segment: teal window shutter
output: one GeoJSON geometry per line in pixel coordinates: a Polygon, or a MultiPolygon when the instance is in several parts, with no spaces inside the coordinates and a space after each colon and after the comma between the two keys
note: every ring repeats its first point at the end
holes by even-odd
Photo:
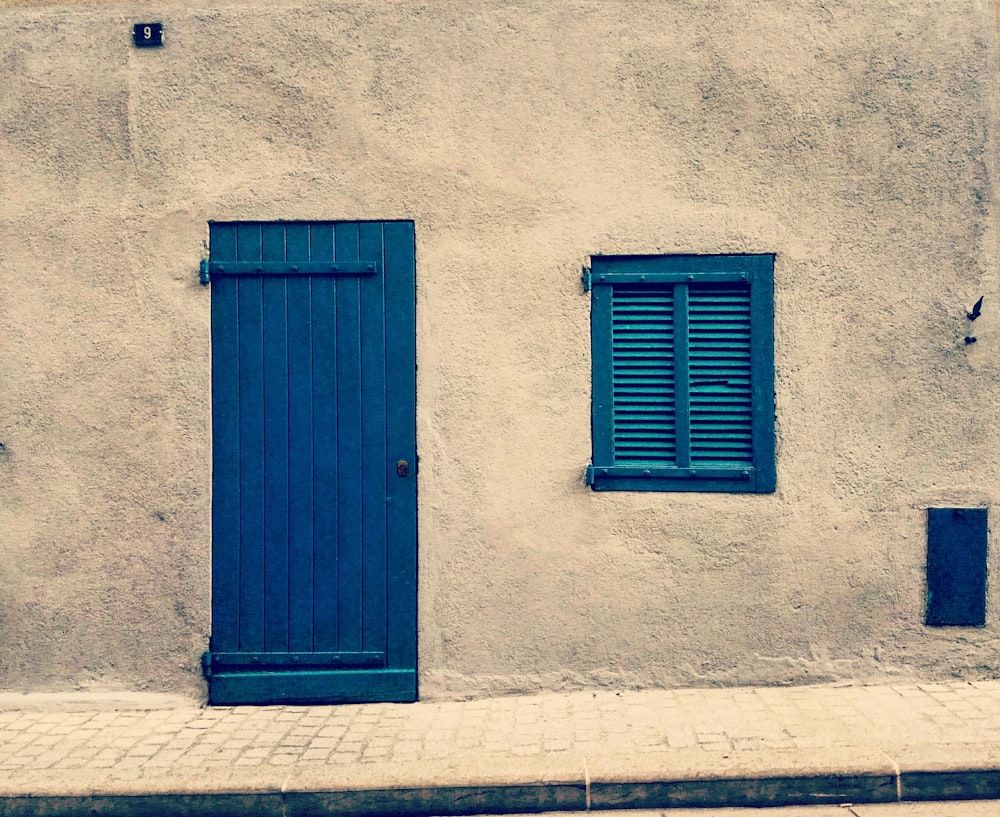
{"type": "Polygon", "coordinates": [[[771,492],[775,490],[773,340],[773,255],[677,256],[596,256],[592,258],[593,462],[586,475],[594,490],[633,490],[771,492]]]}

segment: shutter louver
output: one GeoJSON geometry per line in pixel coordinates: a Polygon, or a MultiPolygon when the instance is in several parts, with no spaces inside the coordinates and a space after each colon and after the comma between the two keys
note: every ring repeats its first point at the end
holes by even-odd
{"type": "Polygon", "coordinates": [[[693,466],[753,465],[753,430],[750,287],[745,284],[692,284],[689,288],[689,344],[691,461],[693,466]]]}
{"type": "Polygon", "coordinates": [[[675,397],[673,317],[673,292],[670,286],[624,286],[614,286],[612,299],[612,376],[614,415],[614,459],[616,464],[642,464],[671,465],[675,462],[675,397]]]}

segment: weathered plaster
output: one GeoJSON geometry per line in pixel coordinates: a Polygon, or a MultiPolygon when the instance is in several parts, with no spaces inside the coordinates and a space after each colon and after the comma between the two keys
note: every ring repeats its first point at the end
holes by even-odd
{"type": "Polygon", "coordinates": [[[1000,459],[994,149],[996,46],[993,3],[978,1],[683,2],[358,3],[9,7],[0,11],[0,288],[0,383],[0,686],[15,689],[121,688],[201,693],[199,657],[209,633],[210,449],[208,291],[196,283],[208,219],[410,218],[417,230],[421,695],[443,697],[579,684],[667,685],[995,675],[1000,588],[992,581],[986,629],[928,629],[922,626],[926,505],[996,505],[1000,459]],[[582,481],[589,454],[589,305],[578,278],[589,253],[775,252],[778,487],[776,495],[592,494],[582,481]],[[148,9],[165,23],[166,47],[138,52],[129,46],[129,26],[148,9]],[[984,316],[971,327],[964,310],[985,294],[984,316]]]}

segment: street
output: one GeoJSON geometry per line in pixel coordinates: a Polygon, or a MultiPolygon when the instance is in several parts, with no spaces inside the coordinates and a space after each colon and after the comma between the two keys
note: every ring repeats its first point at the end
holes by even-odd
{"type": "MultiPolygon", "coordinates": [[[[857,804],[806,806],[791,806],[775,808],[750,808],[627,810],[604,812],[611,817],[1000,817],[1000,801],[994,800],[875,804],[857,804]]],[[[572,812],[552,812],[531,817],[581,817],[594,814],[593,810],[572,812]]],[[[530,817],[524,814],[510,817],[530,817]]]]}

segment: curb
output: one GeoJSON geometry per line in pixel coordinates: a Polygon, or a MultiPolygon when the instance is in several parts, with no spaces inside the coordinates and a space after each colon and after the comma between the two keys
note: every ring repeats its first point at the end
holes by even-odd
{"type": "MultiPolygon", "coordinates": [[[[743,759],[722,773],[691,769],[661,769],[658,775],[636,767],[624,774],[613,768],[629,761],[623,756],[595,765],[609,767],[578,776],[529,774],[526,768],[501,770],[492,782],[481,770],[460,784],[456,778],[463,776],[453,767],[439,769],[439,783],[417,783],[409,773],[365,774],[365,780],[321,781],[321,775],[294,776],[283,785],[243,783],[242,787],[233,780],[180,785],[171,780],[106,783],[89,791],[36,793],[0,793],[0,817],[71,817],[98,814],[114,817],[148,817],[151,813],[171,817],[311,817],[315,815],[371,815],[391,813],[411,817],[500,813],[710,807],[764,807],[1000,798],[1000,767],[890,770],[884,755],[880,764],[865,771],[856,769],[749,772],[743,759]]],[[[649,759],[638,758],[639,766],[653,766],[649,759]]],[[[773,758],[752,765],[771,765],[773,758]]]]}

